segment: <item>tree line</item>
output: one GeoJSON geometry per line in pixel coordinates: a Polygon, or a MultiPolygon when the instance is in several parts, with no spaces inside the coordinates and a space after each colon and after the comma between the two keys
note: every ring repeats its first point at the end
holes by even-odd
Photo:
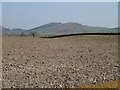
{"type": "Polygon", "coordinates": [[[28,35],[23,32],[22,32],[20,36],[30,36],[35,37],[39,34],[36,32],[32,32],[28,34],[28,35]]]}

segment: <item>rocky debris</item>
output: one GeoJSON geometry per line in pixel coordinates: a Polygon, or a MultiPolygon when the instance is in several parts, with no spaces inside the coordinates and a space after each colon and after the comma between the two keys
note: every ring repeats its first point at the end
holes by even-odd
{"type": "Polygon", "coordinates": [[[49,39],[38,38],[22,37],[3,37],[3,59],[2,64],[3,62],[3,69],[3,87],[6,88],[15,88],[13,87],[20,88],[46,88],[44,87],[51,88],[55,88],[55,87],[59,88],[64,87],[62,88],[69,87],[79,87],[82,85],[89,85],[118,79],[118,70],[119,66],[117,62],[118,62],[118,50],[117,37],[115,36],[84,36],[76,36],[72,37],[57,38],[49,39]]]}

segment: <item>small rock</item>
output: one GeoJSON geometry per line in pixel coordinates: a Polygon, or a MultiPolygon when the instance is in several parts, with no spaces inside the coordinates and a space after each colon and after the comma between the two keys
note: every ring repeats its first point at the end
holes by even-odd
{"type": "Polygon", "coordinates": [[[14,60],[17,60],[17,58],[15,57],[11,58],[14,60]]]}
{"type": "Polygon", "coordinates": [[[46,63],[42,62],[40,63],[44,64],[46,63]]]}
{"type": "Polygon", "coordinates": [[[89,52],[92,52],[94,50],[89,50],[89,52]]]}

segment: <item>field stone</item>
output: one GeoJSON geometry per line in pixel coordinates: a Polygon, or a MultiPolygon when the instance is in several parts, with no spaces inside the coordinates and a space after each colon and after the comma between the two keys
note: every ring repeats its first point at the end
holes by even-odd
{"type": "Polygon", "coordinates": [[[50,88],[61,87],[65,88],[66,87],[79,87],[82,85],[90,85],[98,83],[107,81],[116,80],[119,75],[118,72],[119,65],[117,64],[118,60],[118,45],[117,36],[72,36],[74,37],[69,37],[55,38],[49,39],[26,37],[3,37],[3,61],[2,59],[3,67],[3,87],[6,88],[12,87],[23,88],[30,88],[34,87],[40,88],[44,87],[50,88]]]}

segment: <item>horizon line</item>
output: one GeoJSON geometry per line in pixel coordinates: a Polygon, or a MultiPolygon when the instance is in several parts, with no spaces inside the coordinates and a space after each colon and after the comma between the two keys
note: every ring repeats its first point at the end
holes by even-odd
{"type": "Polygon", "coordinates": [[[88,25],[76,22],[50,22],[40,25],[37,26],[37,25],[31,28],[26,29],[24,28],[19,27],[17,28],[12,28],[2,25],[0,25],[2,27],[4,27],[10,29],[19,29],[28,30],[33,29],[37,27],[41,27],[41,26],[53,23],[58,23],[62,24],[69,23],[73,23],[80,24],[86,26],[92,27],[96,27],[109,28],[119,28],[119,26],[115,27],[111,27],[103,26],[98,26],[94,25],[96,26],[92,25],[88,25]]]}

